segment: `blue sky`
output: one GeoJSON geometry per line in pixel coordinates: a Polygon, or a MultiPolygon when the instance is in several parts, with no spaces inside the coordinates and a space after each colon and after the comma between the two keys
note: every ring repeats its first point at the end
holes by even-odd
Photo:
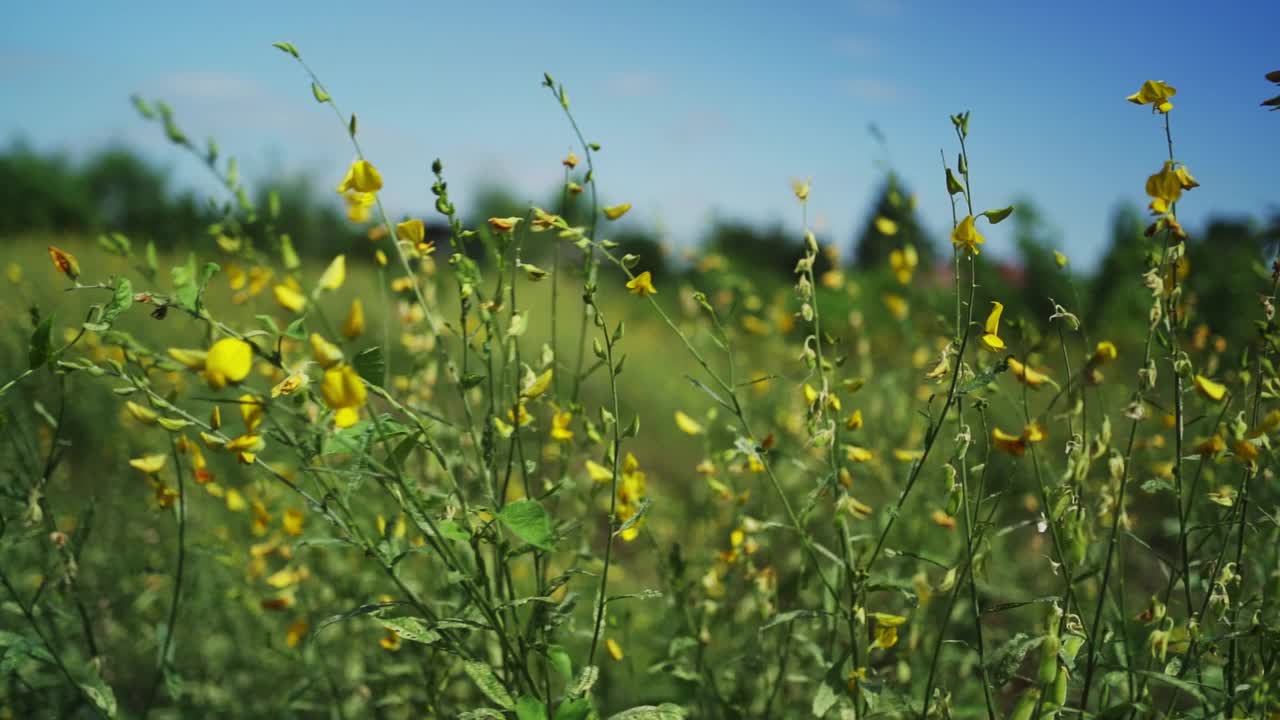
{"type": "MultiPolygon", "coordinates": [[[[1278,3],[947,3],[877,0],[808,3],[541,2],[537,3],[252,3],[229,1],[214,3],[27,3],[0,27],[0,140],[23,138],[38,148],[83,153],[110,143],[127,143],[168,166],[180,183],[210,187],[201,170],[132,112],[130,93],[170,101],[183,127],[195,138],[215,136],[225,152],[239,156],[245,178],[306,171],[327,187],[336,184],[353,155],[334,117],[313,101],[302,70],[269,44],[280,39],[294,42],[346,111],[357,111],[365,150],[387,180],[383,199],[397,212],[430,207],[430,161],[443,158],[456,203],[464,209],[477,187],[502,182],[533,203],[547,199],[560,180],[559,160],[572,145],[572,133],[540,82],[544,70],[564,83],[588,138],[603,145],[596,170],[606,200],[633,202],[635,221],[661,226],[675,247],[692,242],[713,216],[800,224],[788,180],[812,177],[811,217],[822,233],[847,247],[880,181],[882,154],[866,129],[875,122],[887,136],[890,162],[918,194],[924,223],[943,238],[950,219],[938,151],[956,152],[948,114],[972,110],[970,154],[977,205],[995,209],[1024,194],[1036,200],[1078,265],[1090,266],[1104,247],[1111,213],[1121,201],[1142,202],[1144,177],[1159,169],[1165,151],[1158,118],[1123,99],[1147,79],[1164,79],[1179,89],[1172,123],[1177,154],[1203,184],[1178,206],[1185,225],[1195,230],[1210,213],[1257,216],[1280,207],[1280,117],[1257,106],[1277,91],[1261,77],[1280,66],[1274,36],[1280,17],[1278,3]]],[[[987,235],[992,253],[1008,252],[1004,225],[987,235]]]]}

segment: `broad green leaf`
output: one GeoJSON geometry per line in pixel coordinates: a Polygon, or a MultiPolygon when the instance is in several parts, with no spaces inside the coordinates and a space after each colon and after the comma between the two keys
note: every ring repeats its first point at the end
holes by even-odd
{"type": "Polygon", "coordinates": [[[488,665],[482,662],[470,661],[464,663],[464,671],[490,700],[504,709],[511,710],[515,708],[515,703],[508,691],[498,679],[488,665]]]}
{"type": "Polygon", "coordinates": [[[529,544],[541,549],[548,550],[552,549],[551,542],[552,536],[550,520],[544,508],[534,500],[522,499],[508,504],[499,512],[498,517],[507,528],[519,538],[529,544]]]}
{"type": "Polygon", "coordinates": [[[90,678],[79,685],[85,694],[108,719],[116,718],[118,712],[117,701],[113,691],[100,677],[95,674],[90,678]]]}
{"type": "Polygon", "coordinates": [[[515,709],[517,720],[546,720],[547,714],[547,706],[535,697],[527,696],[522,696],[516,703],[515,709]]]}
{"type": "Polygon", "coordinates": [[[440,640],[441,636],[420,619],[411,617],[384,618],[380,617],[376,620],[384,627],[388,629],[401,638],[412,641],[427,644],[440,640]]]}
{"type": "Polygon", "coordinates": [[[112,299],[104,309],[100,321],[108,325],[133,304],[133,292],[131,283],[128,279],[123,277],[118,279],[114,290],[112,299]]]}
{"type": "Polygon", "coordinates": [[[610,716],[609,720],[681,720],[687,716],[685,710],[679,706],[667,703],[657,706],[638,706],[610,716]]]}
{"type": "Polygon", "coordinates": [[[353,359],[352,364],[357,373],[365,380],[371,384],[380,387],[385,380],[386,364],[384,354],[379,346],[374,346],[358,353],[353,359]]]}
{"type": "Polygon", "coordinates": [[[815,717],[822,718],[838,701],[838,696],[828,683],[823,682],[818,685],[817,692],[812,702],[811,709],[812,713],[815,717]]]}
{"type": "Polygon", "coordinates": [[[547,655],[553,667],[567,680],[573,678],[573,670],[571,657],[566,649],[559,645],[550,645],[547,649],[547,655]]]}
{"type": "Polygon", "coordinates": [[[29,345],[29,364],[32,371],[41,367],[50,359],[52,323],[55,316],[51,313],[44,317],[35,329],[30,338],[29,345]]]}
{"type": "Polygon", "coordinates": [[[988,210],[980,213],[987,218],[990,223],[997,224],[1011,215],[1014,211],[1014,206],[1009,206],[1004,208],[993,210],[988,210]]]}
{"type": "Polygon", "coordinates": [[[564,701],[557,707],[553,716],[554,720],[584,720],[590,716],[593,709],[589,698],[584,697],[564,701]]]}

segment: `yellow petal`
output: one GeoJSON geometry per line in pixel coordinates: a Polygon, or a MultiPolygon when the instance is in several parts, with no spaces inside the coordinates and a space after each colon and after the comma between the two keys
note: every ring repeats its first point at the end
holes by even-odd
{"type": "Polygon", "coordinates": [[[205,360],[205,372],[206,380],[213,389],[220,389],[231,383],[237,383],[245,379],[251,370],[253,354],[251,346],[245,341],[235,338],[225,338],[216,342],[207,353],[205,360]]]}
{"type": "Polygon", "coordinates": [[[342,182],[337,189],[338,194],[352,190],[363,193],[372,193],[382,189],[383,183],[380,173],[372,164],[364,160],[357,160],[351,164],[342,182]]]}
{"type": "Polygon", "coordinates": [[[337,290],[345,283],[346,275],[346,270],[345,255],[340,254],[332,260],[320,277],[317,284],[321,289],[328,290],[337,290]]]}
{"type": "Polygon", "coordinates": [[[704,427],[682,411],[677,410],[675,413],[675,422],[679,430],[689,435],[698,435],[704,432],[704,427]]]}
{"type": "Polygon", "coordinates": [[[631,203],[621,203],[621,204],[610,206],[603,209],[603,213],[607,219],[611,221],[619,219],[629,211],[632,207],[631,203]]]}

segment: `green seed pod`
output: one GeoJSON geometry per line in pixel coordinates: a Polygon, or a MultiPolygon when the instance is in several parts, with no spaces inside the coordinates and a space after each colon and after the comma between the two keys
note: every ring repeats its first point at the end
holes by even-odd
{"type": "Polygon", "coordinates": [[[1040,696],[1040,690],[1037,688],[1031,688],[1023,695],[1015,708],[1013,713],[1009,716],[1009,720],[1031,720],[1034,710],[1040,696]]]}
{"type": "Polygon", "coordinates": [[[1058,652],[1060,648],[1060,641],[1056,635],[1046,636],[1041,648],[1041,657],[1038,678],[1040,684],[1045,685],[1055,682],[1058,672],[1058,652]]]}
{"type": "Polygon", "coordinates": [[[1054,682],[1053,693],[1053,701],[1056,707],[1063,707],[1066,703],[1069,681],[1069,672],[1065,667],[1061,667],[1054,682]]]}

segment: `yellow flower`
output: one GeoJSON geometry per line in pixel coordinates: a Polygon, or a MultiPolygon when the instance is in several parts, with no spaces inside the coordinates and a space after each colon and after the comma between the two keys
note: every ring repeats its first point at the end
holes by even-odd
{"type": "Polygon", "coordinates": [[[1218,454],[1226,449],[1226,445],[1225,438],[1219,433],[1215,433],[1214,435],[1200,440],[1195,447],[1196,452],[1203,456],[1210,456],[1218,454]]]}
{"type": "Polygon", "coordinates": [[[242,420],[246,428],[246,433],[253,434],[260,426],[264,416],[264,409],[262,404],[251,394],[246,393],[240,396],[238,400],[239,408],[242,420]]]}
{"type": "Polygon", "coordinates": [[[283,284],[278,284],[273,287],[273,294],[274,298],[279,305],[290,312],[297,313],[301,312],[305,307],[307,303],[307,298],[302,293],[287,285],[283,284]]]}
{"type": "Polygon", "coordinates": [[[207,352],[200,350],[169,348],[167,351],[168,355],[178,363],[191,370],[203,370],[206,364],[207,352]]]}
{"type": "Polygon", "coordinates": [[[623,649],[621,647],[616,641],[611,638],[606,638],[606,648],[611,658],[616,661],[621,661],[624,657],[623,649]]]}
{"type": "Polygon", "coordinates": [[[807,201],[810,193],[810,181],[806,180],[792,179],[791,184],[793,193],[797,199],[803,202],[807,201]]]}
{"type": "Polygon", "coordinates": [[[602,211],[608,220],[613,221],[619,219],[629,211],[632,207],[631,203],[621,203],[621,204],[605,207],[602,211]]]}
{"type": "Polygon", "coordinates": [[[863,463],[868,462],[874,459],[873,453],[869,450],[858,446],[846,445],[845,447],[846,459],[852,462],[859,463],[863,463]]]}
{"type": "Polygon", "coordinates": [[[327,405],[336,411],[335,424],[341,429],[355,424],[359,417],[359,408],[365,404],[367,397],[367,390],[362,380],[352,366],[344,363],[327,369],[321,382],[321,395],[327,405]]]}
{"type": "Polygon", "coordinates": [[[1163,81],[1147,80],[1138,91],[1126,98],[1130,102],[1141,105],[1151,104],[1156,112],[1167,113],[1173,108],[1173,104],[1167,100],[1176,94],[1177,90],[1163,81]]]}
{"type": "Polygon", "coordinates": [[[1026,443],[1021,435],[1012,435],[995,426],[992,430],[991,435],[992,442],[998,450],[1014,456],[1019,456],[1023,455],[1026,449],[1026,443]]]}
{"type": "Polygon", "coordinates": [[[398,651],[401,646],[401,638],[390,629],[388,628],[380,639],[378,644],[384,649],[391,652],[398,651]]]}
{"type": "Polygon", "coordinates": [[[345,193],[351,189],[362,193],[373,193],[379,191],[383,185],[381,176],[377,169],[370,163],[364,160],[357,160],[351,164],[344,178],[337,189],[337,193],[345,193]]]}
{"type": "Polygon", "coordinates": [[[629,281],[626,286],[631,293],[643,297],[658,293],[652,282],[652,277],[650,271],[644,271],[629,281]]]}
{"type": "Polygon", "coordinates": [[[347,206],[347,217],[350,222],[357,225],[367,223],[371,218],[373,205],[377,202],[375,193],[349,192],[343,196],[347,206]]]}
{"type": "Polygon", "coordinates": [[[998,352],[1004,350],[1006,346],[1003,340],[998,336],[999,328],[999,323],[1004,306],[999,302],[993,301],[991,311],[987,318],[985,325],[985,333],[980,339],[983,346],[988,350],[992,352],[998,352]]]}
{"type": "Polygon", "coordinates": [[[589,478],[595,482],[600,483],[610,482],[613,477],[613,473],[611,469],[591,460],[586,460],[585,465],[589,478]]]}
{"type": "Polygon", "coordinates": [[[876,624],[874,639],[870,646],[871,649],[889,649],[898,643],[898,633],[897,626],[876,624]]]}
{"type": "Polygon", "coordinates": [[[704,427],[682,411],[677,410],[674,417],[677,428],[681,431],[689,435],[698,435],[704,432],[704,427]]]}
{"type": "Polygon", "coordinates": [[[1214,381],[1202,375],[1198,374],[1194,376],[1194,384],[1197,391],[1206,398],[1214,402],[1219,402],[1225,397],[1227,389],[1225,385],[1214,381]]]}
{"type": "Polygon", "coordinates": [[[1184,189],[1183,182],[1174,166],[1174,161],[1165,161],[1160,171],[1149,176],[1145,184],[1145,192],[1159,204],[1153,204],[1153,210],[1160,212],[1168,212],[1168,206],[1179,199],[1184,189]]]}
{"type": "Polygon", "coordinates": [[[295,373],[288,376],[283,380],[271,389],[271,397],[287,396],[295,392],[308,384],[308,378],[305,374],[299,373],[295,373]]]}
{"type": "Polygon", "coordinates": [[[566,411],[561,411],[554,414],[552,418],[552,428],[550,434],[552,438],[558,441],[570,441],[573,437],[573,433],[569,428],[572,417],[571,413],[566,411]]]}
{"type": "Polygon", "coordinates": [[[893,318],[900,321],[906,318],[909,313],[909,305],[906,299],[896,294],[890,293],[884,293],[882,296],[882,301],[893,318]]]}
{"type": "Polygon", "coordinates": [[[1032,389],[1038,389],[1039,386],[1047,382],[1052,384],[1053,382],[1049,376],[1041,372],[1031,368],[1011,356],[1008,360],[1008,365],[1017,380],[1022,382],[1032,389]]]}
{"type": "Polygon", "coordinates": [[[887,236],[892,236],[897,234],[899,227],[896,222],[889,218],[881,216],[877,216],[874,221],[874,225],[878,233],[887,236]]]}
{"type": "Polygon", "coordinates": [[[985,239],[976,229],[973,215],[966,215],[952,231],[951,240],[956,249],[964,248],[969,254],[976,255],[980,253],[978,245],[985,243],[985,239]]]}
{"type": "Polygon", "coordinates": [[[816,404],[820,396],[819,392],[809,384],[805,383],[802,387],[803,396],[807,406],[812,407],[816,404]]]}
{"type": "Polygon", "coordinates": [[[503,218],[493,217],[488,219],[488,223],[493,230],[501,232],[507,232],[513,230],[523,219],[519,217],[507,217],[503,218]]]}
{"type": "Polygon", "coordinates": [[[312,333],[309,337],[309,343],[312,350],[313,357],[322,369],[328,369],[342,362],[344,358],[343,351],[318,334],[312,333]]]}
{"type": "Polygon", "coordinates": [[[860,409],[855,409],[846,420],[845,425],[848,430],[854,430],[861,429],[864,424],[863,416],[860,409]]]}
{"type": "Polygon", "coordinates": [[[1118,354],[1116,346],[1110,341],[1105,340],[1098,343],[1091,361],[1094,364],[1104,364],[1113,361],[1117,358],[1118,354]]]}
{"type": "Polygon", "coordinates": [[[525,399],[533,399],[538,397],[545,393],[550,387],[554,376],[554,368],[550,368],[527,382],[521,393],[521,397],[525,399]]]}
{"type": "Polygon", "coordinates": [[[896,249],[890,252],[889,258],[890,266],[893,271],[898,282],[904,285],[909,284],[913,274],[918,264],[918,254],[913,245],[907,244],[901,249],[896,249]]]}
{"type": "Polygon", "coordinates": [[[346,270],[345,255],[340,254],[334,258],[321,275],[317,283],[319,288],[325,290],[338,290],[345,283],[346,275],[346,270]]]}
{"type": "Polygon", "coordinates": [[[354,339],[360,337],[365,331],[365,315],[361,299],[357,297],[352,300],[348,315],[341,329],[342,334],[349,339],[354,339]]]}
{"type": "Polygon", "coordinates": [[[79,277],[80,273],[80,268],[76,259],[74,256],[54,246],[50,245],[48,251],[55,268],[73,281],[79,277]]]}
{"type": "Polygon", "coordinates": [[[138,404],[132,401],[126,401],[126,409],[133,418],[144,425],[154,425],[159,419],[158,414],[150,408],[138,404]]]}
{"type": "Polygon", "coordinates": [[[309,629],[309,624],[304,620],[297,620],[289,626],[286,632],[286,645],[291,648],[295,648],[301,643],[309,629]]]}
{"type": "Polygon", "coordinates": [[[234,338],[225,338],[212,345],[205,358],[205,377],[210,387],[216,390],[224,387],[228,384],[241,382],[251,371],[253,354],[252,348],[247,342],[234,338]]]}
{"type": "Polygon", "coordinates": [[[570,151],[568,155],[562,160],[562,164],[568,169],[572,169],[576,167],[579,161],[578,158],[574,152],[570,151]]]}
{"type": "Polygon", "coordinates": [[[164,453],[155,453],[146,455],[138,458],[134,458],[129,461],[130,466],[142,472],[152,475],[160,472],[167,463],[168,455],[164,453]]]}
{"type": "Polygon", "coordinates": [[[242,495],[236,488],[230,488],[225,491],[225,502],[228,509],[233,512],[242,512],[249,506],[242,495]]]}
{"type": "Polygon", "coordinates": [[[396,235],[399,239],[409,243],[415,247],[425,239],[425,226],[422,220],[418,219],[410,219],[396,225],[396,235]]]}

